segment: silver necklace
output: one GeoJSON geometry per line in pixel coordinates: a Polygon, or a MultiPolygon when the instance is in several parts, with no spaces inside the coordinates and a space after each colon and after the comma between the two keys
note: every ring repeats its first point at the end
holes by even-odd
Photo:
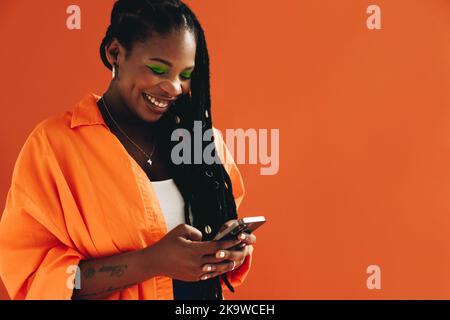
{"type": "Polygon", "coordinates": [[[103,95],[102,97],[102,101],[109,116],[115,125],[126,138],[143,154],[144,154],[147,159],[147,163],[151,166],[153,162],[151,158],[156,148],[156,143],[153,144],[153,149],[150,155],[149,155],[138,145],[134,142],[118,124],[115,120],[110,112],[105,99],[103,95]]]}

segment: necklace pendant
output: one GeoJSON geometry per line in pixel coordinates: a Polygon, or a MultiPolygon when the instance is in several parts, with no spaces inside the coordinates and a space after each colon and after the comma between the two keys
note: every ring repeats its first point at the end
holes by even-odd
{"type": "Polygon", "coordinates": [[[149,165],[152,165],[152,160],[151,159],[147,159],[149,160],[147,161],[149,165]]]}

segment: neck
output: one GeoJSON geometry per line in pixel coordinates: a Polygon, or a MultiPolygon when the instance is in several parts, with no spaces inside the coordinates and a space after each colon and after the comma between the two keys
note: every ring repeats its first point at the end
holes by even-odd
{"type": "Polygon", "coordinates": [[[104,94],[103,99],[106,104],[108,109],[110,113],[113,118],[122,129],[128,132],[136,134],[143,134],[148,135],[149,133],[153,133],[156,129],[156,124],[147,122],[143,120],[136,114],[133,111],[123,100],[120,94],[113,81],[110,85],[108,89],[104,94]]]}

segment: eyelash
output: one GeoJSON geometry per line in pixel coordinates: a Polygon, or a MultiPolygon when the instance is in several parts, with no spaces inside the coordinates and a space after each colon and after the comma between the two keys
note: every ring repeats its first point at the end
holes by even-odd
{"type": "MultiPolygon", "coordinates": [[[[148,67],[153,73],[157,75],[161,75],[165,74],[165,71],[159,72],[156,70],[157,68],[148,67]]],[[[182,75],[180,75],[183,80],[189,80],[192,78],[190,77],[186,77],[182,75]]]]}

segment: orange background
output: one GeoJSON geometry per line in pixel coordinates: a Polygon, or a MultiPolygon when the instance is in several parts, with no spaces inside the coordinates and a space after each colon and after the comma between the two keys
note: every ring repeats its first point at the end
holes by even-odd
{"type": "MultiPolygon", "coordinates": [[[[239,215],[265,215],[269,222],[257,232],[253,268],[245,283],[226,298],[247,299],[407,299],[450,298],[450,0],[383,1],[343,0],[284,0],[275,2],[267,0],[189,0],[206,30],[212,62],[212,89],[215,126],[221,128],[280,128],[280,172],[274,176],[260,176],[260,166],[240,165],[247,191],[239,215]],[[382,30],[368,30],[366,8],[371,4],[380,5],[382,12],[382,30]],[[368,290],[366,268],[373,264],[381,266],[381,290],[368,290]]],[[[113,0],[93,1],[88,0],[56,1],[0,0],[1,75],[0,160],[0,201],[4,203],[16,157],[27,136],[38,122],[47,117],[70,108],[88,92],[104,93],[110,79],[110,73],[100,62],[98,47],[106,30],[113,0]],[[71,3],[81,6],[82,30],[71,31],[66,28],[66,9],[71,3]]],[[[0,285],[0,298],[8,298],[0,285]]]]}

